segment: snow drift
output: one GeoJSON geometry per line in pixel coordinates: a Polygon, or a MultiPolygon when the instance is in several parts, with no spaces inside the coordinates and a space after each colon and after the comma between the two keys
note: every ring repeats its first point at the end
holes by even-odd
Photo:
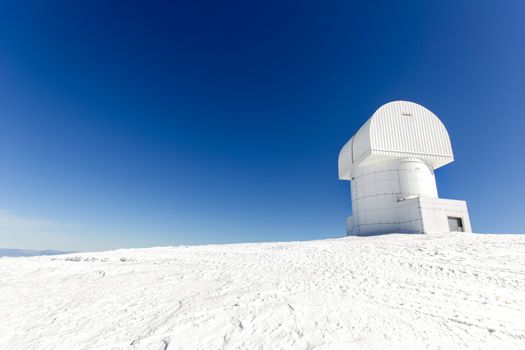
{"type": "Polygon", "coordinates": [[[168,247],[75,254],[60,257],[0,258],[0,349],[319,349],[444,348],[525,349],[525,235],[503,235],[447,234],[443,235],[394,235],[371,237],[351,237],[329,240],[301,242],[168,247]]]}

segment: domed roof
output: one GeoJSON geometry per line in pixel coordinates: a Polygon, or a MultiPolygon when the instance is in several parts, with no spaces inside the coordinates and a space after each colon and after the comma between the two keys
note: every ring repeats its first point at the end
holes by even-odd
{"type": "Polygon", "coordinates": [[[418,104],[406,101],[394,101],[381,106],[343,147],[339,155],[339,179],[351,180],[352,168],[358,165],[393,158],[417,158],[425,161],[435,169],[447,164],[454,160],[448,132],[437,116],[429,110],[418,104]]]}

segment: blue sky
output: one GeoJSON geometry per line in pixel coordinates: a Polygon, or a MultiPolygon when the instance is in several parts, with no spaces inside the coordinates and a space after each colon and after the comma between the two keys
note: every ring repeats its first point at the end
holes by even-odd
{"type": "Polygon", "coordinates": [[[422,104],[438,115],[449,131],[457,161],[435,172],[441,198],[467,199],[474,231],[524,233],[525,107],[525,4],[521,1],[488,2],[470,1],[340,1],[326,2],[296,1],[184,1],[4,1],[0,3],[0,247],[86,250],[163,245],[317,239],[344,235],[345,217],[351,213],[349,183],[337,179],[337,154],[344,143],[379,106],[391,100],[404,99],[422,104]]]}

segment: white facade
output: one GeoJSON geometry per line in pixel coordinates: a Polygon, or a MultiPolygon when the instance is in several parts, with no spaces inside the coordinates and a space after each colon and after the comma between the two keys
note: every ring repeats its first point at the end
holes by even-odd
{"type": "Polygon", "coordinates": [[[454,160],[449,136],[443,124],[431,111],[415,103],[404,101],[395,101],[382,106],[372,116],[343,147],[339,155],[339,179],[351,181],[352,217],[347,218],[347,233],[354,235],[368,235],[397,232],[416,233],[426,233],[459,231],[472,232],[465,201],[438,199],[434,170],[454,160]]]}

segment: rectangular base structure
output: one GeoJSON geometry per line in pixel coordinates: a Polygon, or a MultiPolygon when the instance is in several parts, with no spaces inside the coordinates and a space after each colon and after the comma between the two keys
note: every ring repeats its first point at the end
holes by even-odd
{"type": "Polygon", "coordinates": [[[468,232],[472,232],[470,220],[466,203],[466,201],[435,198],[419,198],[418,204],[421,209],[423,228],[424,233],[457,232],[457,231],[468,232]]]}
{"type": "Polygon", "coordinates": [[[352,216],[348,216],[346,220],[346,226],[347,230],[346,234],[347,236],[351,236],[352,234],[352,227],[353,225],[352,216]]]}
{"type": "MultiPolygon", "coordinates": [[[[361,227],[359,235],[370,235],[390,233],[434,233],[457,232],[472,232],[466,201],[436,198],[415,197],[397,202],[397,206],[388,210],[377,213],[376,223],[361,227]]],[[[351,216],[347,218],[347,235],[353,235],[353,221],[351,216]]]]}

